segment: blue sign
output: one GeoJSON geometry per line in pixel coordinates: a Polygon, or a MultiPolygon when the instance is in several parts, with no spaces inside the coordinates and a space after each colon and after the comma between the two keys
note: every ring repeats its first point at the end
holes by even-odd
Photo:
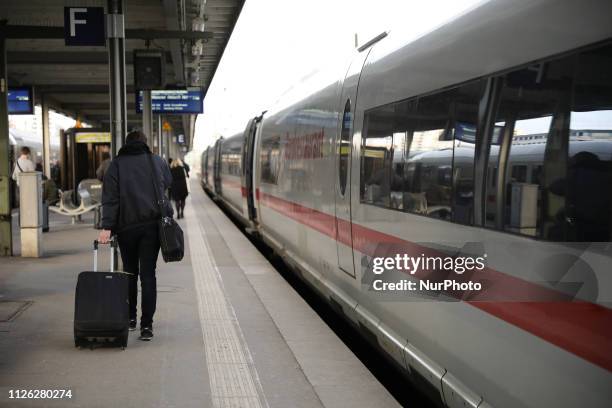
{"type": "MultiPolygon", "coordinates": [[[[153,113],[166,114],[198,114],[203,113],[203,98],[202,91],[199,89],[165,90],[155,90],[151,91],[152,95],[152,107],[153,113]]],[[[138,113],[142,113],[142,91],[138,92],[136,108],[138,113]]]]}
{"type": "Polygon", "coordinates": [[[460,140],[471,143],[475,143],[476,139],[476,127],[475,125],[463,122],[456,122],[455,127],[455,133],[454,137],[456,140],[460,140]]]}
{"type": "Polygon", "coordinates": [[[34,114],[33,103],[33,93],[31,87],[18,87],[12,88],[12,87],[8,89],[8,110],[9,114],[34,114]]]}
{"type": "Polygon", "coordinates": [[[64,7],[64,34],[66,46],[104,46],[106,42],[105,39],[105,16],[103,7],[64,7]]]}

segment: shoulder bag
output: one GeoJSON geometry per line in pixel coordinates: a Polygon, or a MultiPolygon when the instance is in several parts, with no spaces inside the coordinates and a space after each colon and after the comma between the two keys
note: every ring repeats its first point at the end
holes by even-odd
{"type": "Polygon", "coordinates": [[[158,222],[158,227],[161,250],[163,258],[166,263],[181,261],[184,255],[184,240],[183,231],[173,218],[167,214],[166,207],[166,202],[165,198],[160,198],[160,189],[157,180],[157,173],[152,158],[152,154],[148,154],[148,158],[151,170],[151,174],[156,200],[160,213],[160,219],[158,222]]]}

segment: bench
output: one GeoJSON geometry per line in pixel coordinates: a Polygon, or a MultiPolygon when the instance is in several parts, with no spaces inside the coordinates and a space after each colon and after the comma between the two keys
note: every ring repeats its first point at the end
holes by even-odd
{"type": "Polygon", "coordinates": [[[90,211],[93,211],[97,209],[101,206],[101,201],[97,192],[101,191],[101,184],[99,181],[96,183],[89,180],[84,180],[79,185],[77,190],[79,199],[79,206],[75,205],[73,198],[74,190],[59,191],[60,198],[58,202],[58,205],[49,207],[50,210],[58,214],[72,217],[72,224],[76,223],[77,219],[80,220],[80,216],[90,211]],[[90,190],[94,190],[94,194],[91,193],[90,190]]]}

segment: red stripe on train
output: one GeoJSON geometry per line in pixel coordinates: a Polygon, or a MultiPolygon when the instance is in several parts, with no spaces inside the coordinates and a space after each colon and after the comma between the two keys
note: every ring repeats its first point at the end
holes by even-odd
{"type": "Polygon", "coordinates": [[[239,189],[240,189],[242,198],[247,196],[247,190],[245,186],[242,186],[241,182],[237,182],[230,180],[224,179],[226,180],[222,180],[222,187],[226,188],[239,189]]]}
{"type": "MultiPolygon", "coordinates": [[[[507,322],[607,370],[612,371],[612,310],[598,304],[580,301],[569,301],[564,294],[490,268],[478,272],[479,279],[496,283],[486,292],[487,300],[478,300],[478,296],[472,296],[466,303],[507,322]],[[527,292],[531,297],[546,300],[537,302],[533,301],[526,302],[506,301],[523,297],[527,292]]],[[[379,242],[390,244],[407,253],[417,253],[431,256],[440,255],[438,251],[371,229],[260,191],[256,189],[256,195],[262,204],[345,245],[351,246],[351,228],[353,249],[372,257],[379,242]]]]}

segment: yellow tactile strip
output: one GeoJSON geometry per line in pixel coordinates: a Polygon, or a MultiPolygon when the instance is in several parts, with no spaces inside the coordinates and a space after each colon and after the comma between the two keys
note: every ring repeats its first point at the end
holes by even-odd
{"type": "Polygon", "coordinates": [[[186,212],[187,240],[189,245],[198,303],[198,308],[204,343],[205,354],[209,375],[213,406],[217,408],[264,408],[268,407],[253,361],[234,312],[233,308],[224,291],[222,281],[205,235],[190,204],[187,205],[186,212]]]}

